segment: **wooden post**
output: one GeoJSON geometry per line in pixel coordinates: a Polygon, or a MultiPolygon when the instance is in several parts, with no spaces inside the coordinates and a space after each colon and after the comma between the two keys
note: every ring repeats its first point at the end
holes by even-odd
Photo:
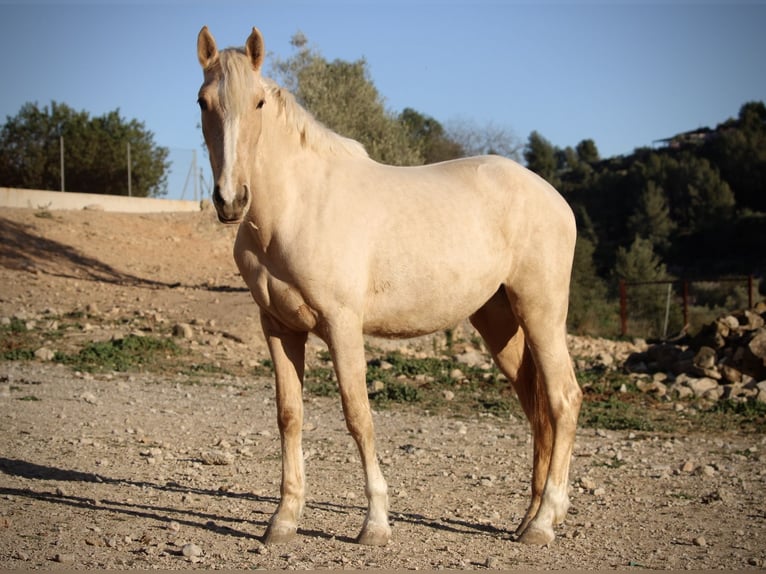
{"type": "Polygon", "coordinates": [[[748,309],[752,309],[754,304],[753,299],[754,277],[751,273],[748,277],[747,290],[748,288],[748,309]]]}
{"type": "Polygon", "coordinates": [[[627,333],[627,285],[624,279],[619,279],[620,312],[620,321],[621,335],[626,337],[627,333]]]}

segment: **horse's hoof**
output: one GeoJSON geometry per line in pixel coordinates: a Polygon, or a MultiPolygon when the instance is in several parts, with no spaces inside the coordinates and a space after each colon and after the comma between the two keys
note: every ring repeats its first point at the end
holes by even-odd
{"type": "Polygon", "coordinates": [[[283,525],[275,524],[270,524],[264,537],[264,542],[266,545],[283,544],[289,542],[295,538],[297,531],[297,527],[281,524],[283,525]]]}
{"type": "Polygon", "coordinates": [[[530,526],[525,529],[518,539],[519,542],[530,545],[544,545],[548,544],[554,540],[555,536],[552,528],[542,528],[535,526],[530,526]]]}
{"type": "Polygon", "coordinates": [[[367,524],[362,530],[357,538],[357,543],[370,546],[385,546],[389,541],[391,537],[391,529],[387,526],[376,526],[367,524]]]}

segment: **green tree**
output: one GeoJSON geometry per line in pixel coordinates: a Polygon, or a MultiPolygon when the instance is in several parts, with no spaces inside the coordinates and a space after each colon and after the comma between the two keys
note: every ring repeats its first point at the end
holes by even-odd
{"type": "Polygon", "coordinates": [[[578,143],[575,150],[580,161],[588,164],[592,164],[600,161],[600,157],[598,149],[594,140],[590,139],[585,139],[578,143]]]}
{"type": "Polygon", "coordinates": [[[728,183],[722,179],[719,171],[707,159],[685,153],[678,161],[678,167],[669,173],[667,182],[672,208],[673,217],[684,230],[691,232],[706,229],[716,222],[729,219],[733,212],[735,205],[734,195],[728,183]]]}
{"type": "Polygon", "coordinates": [[[43,189],[60,189],[61,180],[60,139],[64,141],[65,187],[76,192],[124,195],[128,194],[127,145],[131,146],[131,193],[136,196],[161,196],[167,193],[168,149],[155,145],[152,132],[146,130],[144,124],[135,120],[127,121],[115,110],[94,118],[84,111],[76,111],[66,105],[54,102],[41,108],[35,103],[26,103],[15,117],[8,117],[0,130],[0,180],[6,186],[43,189]]]}
{"type": "Polygon", "coordinates": [[[630,281],[642,281],[663,280],[668,278],[666,266],[655,252],[651,241],[647,239],[636,236],[628,249],[622,246],[618,248],[614,272],[617,277],[630,281]]]}
{"type": "Polygon", "coordinates": [[[730,185],[735,196],[738,207],[757,211],[766,212],[766,105],[762,102],[748,102],[741,107],[737,121],[731,119],[717,128],[716,137],[710,138],[703,151],[704,155],[717,166],[721,173],[721,177],[730,185]]]}
{"type": "Polygon", "coordinates": [[[366,61],[362,59],[352,62],[340,60],[328,61],[319,53],[308,46],[304,34],[298,33],[292,38],[292,45],[297,51],[292,57],[285,59],[275,58],[272,64],[272,72],[278,81],[294,95],[298,101],[320,121],[335,131],[362,143],[371,157],[381,162],[393,165],[419,165],[425,161],[418,146],[413,144],[408,127],[396,116],[386,110],[383,99],[370,78],[366,61]]]}
{"type": "Polygon", "coordinates": [[[418,150],[427,164],[459,158],[466,155],[460,143],[450,138],[441,123],[431,117],[422,114],[411,108],[405,108],[398,118],[407,128],[412,145],[418,150]]]}
{"type": "Polygon", "coordinates": [[[605,282],[598,276],[593,258],[595,247],[593,241],[579,233],[575,251],[570,289],[568,326],[571,331],[581,334],[597,334],[616,330],[612,324],[616,315],[614,307],[607,301],[607,287],[605,282]]]}
{"type": "Polygon", "coordinates": [[[639,201],[637,208],[627,221],[629,231],[638,236],[650,240],[655,247],[662,250],[666,250],[670,244],[671,235],[676,225],[670,217],[670,212],[664,191],[653,181],[648,181],[639,201]]]}
{"type": "MultiPolygon", "coordinates": [[[[629,248],[619,247],[617,253],[614,273],[616,277],[629,283],[633,282],[642,283],[669,279],[666,267],[654,250],[650,240],[636,236],[629,248]]],[[[662,334],[667,293],[667,285],[644,284],[631,286],[629,290],[629,315],[634,325],[637,321],[642,326],[641,330],[653,336],[658,336],[662,334]]]]}
{"type": "Polygon", "coordinates": [[[558,187],[560,182],[557,174],[559,162],[557,156],[557,149],[546,139],[536,131],[530,133],[528,141],[523,152],[523,156],[529,169],[533,171],[545,179],[555,187],[558,187]]]}

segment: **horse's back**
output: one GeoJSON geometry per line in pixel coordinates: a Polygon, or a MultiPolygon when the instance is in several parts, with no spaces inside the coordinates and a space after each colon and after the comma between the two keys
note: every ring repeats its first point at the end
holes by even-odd
{"type": "MultiPolygon", "coordinates": [[[[473,313],[522,268],[533,269],[529,262],[542,256],[556,258],[556,264],[571,258],[574,225],[571,211],[561,196],[544,180],[513,161],[495,156],[486,156],[458,160],[415,168],[387,168],[388,184],[394,192],[379,191],[390,201],[387,205],[377,204],[377,225],[369,225],[374,231],[370,253],[365,328],[370,333],[408,336],[433,331],[449,326],[473,313]]],[[[565,265],[562,275],[569,275],[565,265]]]]}

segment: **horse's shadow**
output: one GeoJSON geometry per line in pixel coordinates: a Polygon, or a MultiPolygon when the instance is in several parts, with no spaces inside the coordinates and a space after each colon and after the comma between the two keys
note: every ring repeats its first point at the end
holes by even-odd
{"type": "MultiPolygon", "coordinates": [[[[262,518],[246,519],[220,515],[184,507],[161,506],[101,498],[97,500],[60,491],[54,492],[29,488],[0,487],[0,495],[29,499],[96,512],[106,512],[130,517],[156,520],[160,523],[176,522],[183,526],[207,530],[226,536],[263,540],[263,535],[257,536],[243,529],[233,527],[223,524],[234,522],[249,527],[265,529],[270,516],[268,512],[255,510],[262,518]]],[[[247,493],[224,491],[185,486],[175,482],[168,482],[164,484],[111,477],[93,473],[42,465],[27,461],[0,457],[0,473],[32,480],[102,484],[118,486],[129,486],[165,492],[174,492],[212,498],[228,498],[268,504],[270,508],[278,504],[278,498],[247,493]]],[[[491,525],[447,518],[436,519],[422,514],[393,512],[391,516],[394,523],[407,523],[432,529],[468,535],[483,535],[490,534],[508,538],[508,532],[491,525]]],[[[365,508],[357,505],[346,505],[328,501],[308,501],[306,507],[317,511],[347,514],[364,512],[365,508]]],[[[301,535],[316,538],[334,539],[341,542],[353,543],[355,539],[325,532],[298,528],[301,535]]]]}
{"type": "Polygon", "coordinates": [[[30,226],[0,216],[0,266],[12,269],[44,274],[56,277],[139,287],[152,289],[186,287],[226,292],[231,291],[246,291],[245,287],[195,285],[188,285],[177,282],[166,282],[147,278],[123,271],[96,258],[85,254],[72,246],[36,234],[30,226]]]}

